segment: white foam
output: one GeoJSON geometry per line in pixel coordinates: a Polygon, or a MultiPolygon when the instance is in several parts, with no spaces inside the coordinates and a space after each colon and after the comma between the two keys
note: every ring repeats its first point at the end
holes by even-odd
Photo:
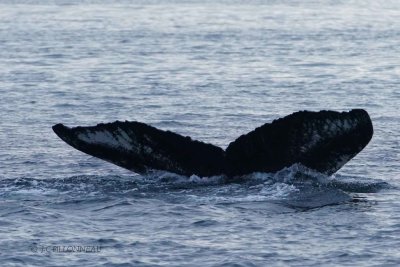
{"type": "Polygon", "coordinates": [[[260,192],[260,194],[265,196],[269,198],[271,200],[280,200],[289,196],[291,193],[300,191],[295,185],[283,183],[276,183],[269,186],[264,186],[260,192]]]}

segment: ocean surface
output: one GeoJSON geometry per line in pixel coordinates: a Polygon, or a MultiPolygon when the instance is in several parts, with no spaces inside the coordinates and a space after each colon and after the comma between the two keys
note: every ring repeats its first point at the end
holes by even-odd
{"type": "Polygon", "coordinates": [[[155,1],[1,0],[0,5],[0,266],[341,266],[400,266],[400,1],[281,0],[251,1],[155,1]],[[52,132],[51,126],[59,122],[69,126],[88,125],[119,120],[136,120],[224,147],[239,136],[265,123],[299,110],[348,110],[361,107],[371,114],[375,132],[371,143],[335,175],[328,177],[298,165],[287,168],[277,173],[252,173],[232,183],[225,183],[223,177],[187,177],[161,172],[141,176],[80,152],[67,145],[52,132]]]}

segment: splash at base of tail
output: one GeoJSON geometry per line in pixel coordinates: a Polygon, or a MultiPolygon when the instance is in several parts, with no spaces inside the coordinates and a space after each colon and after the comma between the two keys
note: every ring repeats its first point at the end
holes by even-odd
{"type": "Polygon", "coordinates": [[[373,128],[371,120],[367,112],[360,109],[355,109],[348,112],[322,111],[318,112],[300,111],[266,124],[238,138],[229,145],[226,150],[216,146],[191,139],[169,131],[164,131],[140,122],[119,121],[88,127],[78,127],[70,128],[60,124],[54,125],[53,130],[60,138],[73,147],[83,152],[107,161],[132,171],[143,174],[151,170],[163,170],[189,176],[193,174],[200,176],[224,175],[231,177],[256,172],[275,172],[297,163],[325,174],[330,175],[334,173],[360,152],[369,142],[373,135],[373,128]]]}

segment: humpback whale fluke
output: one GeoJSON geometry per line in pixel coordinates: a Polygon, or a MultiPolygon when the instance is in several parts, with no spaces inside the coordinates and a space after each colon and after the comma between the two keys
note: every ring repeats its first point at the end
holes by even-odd
{"type": "Polygon", "coordinates": [[[255,172],[274,172],[290,166],[296,163],[300,163],[310,168],[329,175],[335,172],[356,155],[368,144],[372,137],[373,131],[371,119],[365,110],[357,109],[347,112],[323,111],[318,112],[300,111],[266,124],[240,137],[228,145],[226,150],[216,146],[191,139],[169,131],[164,131],[140,122],[119,121],[88,127],[78,127],[70,128],[60,124],[54,125],[53,130],[60,138],[73,147],[90,155],[97,157],[138,173],[145,173],[150,170],[165,170],[179,174],[188,175],[210,176],[224,174],[228,176],[235,176],[255,172]]]}

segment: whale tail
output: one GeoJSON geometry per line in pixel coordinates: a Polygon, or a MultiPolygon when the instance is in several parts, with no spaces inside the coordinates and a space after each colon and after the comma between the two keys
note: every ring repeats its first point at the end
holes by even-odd
{"type": "Polygon", "coordinates": [[[70,128],[60,124],[54,125],[53,130],[60,138],[73,147],[90,155],[97,157],[138,173],[145,173],[150,170],[165,170],[179,174],[188,175],[210,176],[223,174],[233,176],[254,172],[274,172],[299,162],[310,168],[329,175],[335,172],[356,155],[368,144],[374,132],[368,112],[358,109],[347,112],[322,111],[318,112],[301,111],[266,124],[245,135],[241,136],[229,145],[225,151],[219,147],[191,139],[169,131],[164,131],[140,122],[116,122],[87,127],[78,127],[70,128]]]}

